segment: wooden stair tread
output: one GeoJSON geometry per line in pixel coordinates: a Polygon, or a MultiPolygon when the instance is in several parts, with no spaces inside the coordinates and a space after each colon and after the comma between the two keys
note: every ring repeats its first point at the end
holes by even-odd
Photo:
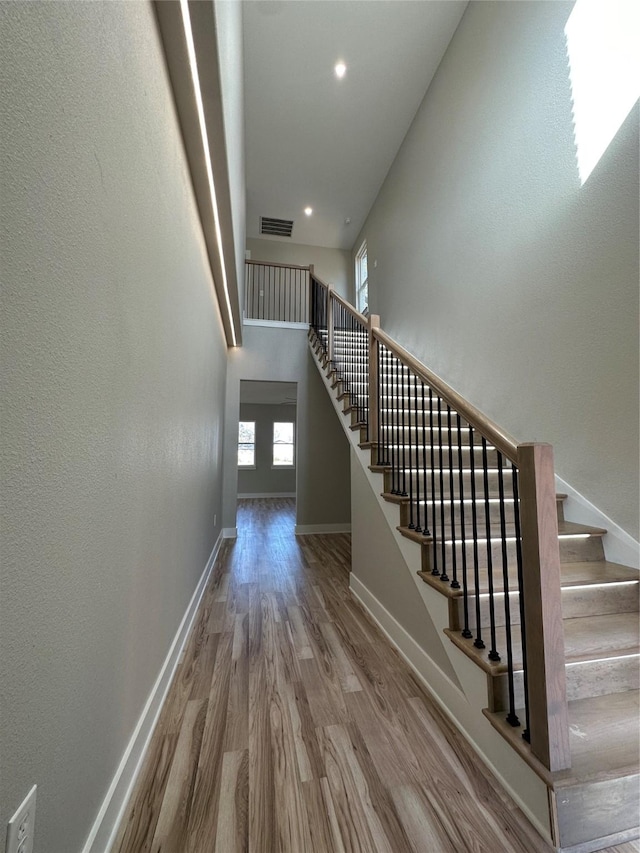
{"type": "MultiPolygon", "coordinates": [[[[636,776],[640,771],[640,760],[638,738],[638,718],[640,710],[640,691],[634,690],[625,692],[576,700],[568,702],[572,767],[551,773],[532,755],[528,744],[522,739],[522,727],[512,727],[506,722],[504,712],[482,712],[551,788],[560,789],[580,784],[610,781],[627,776],[636,776]]],[[[525,720],[524,710],[518,709],[517,714],[521,721],[525,720]]]]}
{"type": "MultiPolygon", "coordinates": [[[[598,616],[588,616],[563,620],[565,645],[565,659],[567,663],[614,658],[630,654],[637,654],[640,650],[640,632],[637,613],[617,613],[598,616]]],[[[490,632],[488,627],[482,629],[482,637],[487,648],[479,649],[473,645],[475,639],[464,639],[458,631],[444,630],[448,637],[486,672],[492,674],[504,673],[507,667],[506,648],[506,628],[498,625],[495,630],[496,638],[496,649],[502,658],[499,662],[489,660],[490,632]]],[[[513,665],[516,672],[522,670],[522,651],[520,633],[517,628],[512,633],[513,665]]]]}
{"type": "Polygon", "coordinates": [[[630,581],[640,581],[640,572],[636,569],[620,564],[604,560],[597,561],[561,563],[561,586],[579,585],[593,583],[608,583],[630,581]]]}
{"type": "MultiPolygon", "coordinates": [[[[561,588],[567,590],[578,586],[601,585],[634,582],[640,587],[640,572],[636,569],[607,561],[588,561],[590,562],[561,563],[561,588]]],[[[488,575],[486,568],[479,568],[479,589],[481,596],[489,593],[488,575]]],[[[424,581],[433,585],[438,589],[447,586],[438,579],[426,572],[416,572],[424,581]]],[[[510,591],[514,592],[517,588],[517,571],[515,566],[509,566],[508,578],[510,591]]],[[[475,593],[475,579],[472,566],[468,565],[467,570],[467,584],[469,593],[475,593]]],[[[494,569],[494,589],[502,591],[502,571],[500,566],[498,570],[494,569]]],[[[461,597],[464,592],[460,589],[445,593],[451,597],[461,597]]],[[[458,577],[462,587],[462,572],[459,570],[458,577]]],[[[431,541],[427,536],[427,542],[431,541]]]]}
{"type": "Polygon", "coordinates": [[[385,501],[396,504],[407,503],[409,502],[409,497],[400,495],[394,494],[390,492],[384,492],[380,495],[385,501]]]}
{"type": "Polygon", "coordinates": [[[638,652],[640,644],[640,629],[637,613],[616,613],[602,615],[581,617],[563,620],[565,639],[565,657],[567,662],[600,658],[611,658],[626,654],[638,652]]]}
{"type": "Polygon", "coordinates": [[[606,529],[567,521],[558,521],[558,529],[559,535],[579,535],[586,534],[594,536],[600,536],[606,534],[606,529]]]}

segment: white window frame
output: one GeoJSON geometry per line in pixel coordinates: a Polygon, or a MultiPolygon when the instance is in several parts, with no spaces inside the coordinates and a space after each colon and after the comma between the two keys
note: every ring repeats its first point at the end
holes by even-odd
{"type": "Polygon", "coordinates": [[[356,302],[356,309],[362,313],[368,313],[368,264],[367,243],[365,239],[357,253],[355,259],[356,302]],[[367,258],[367,275],[363,278],[362,263],[363,258],[367,258]],[[366,295],[366,298],[362,298],[366,295]]]}
{"type": "Polygon", "coordinates": [[[238,456],[239,454],[241,443],[243,447],[253,446],[253,464],[241,464],[238,460],[238,469],[245,470],[249,470],[256,469],[256,421],[254,420],[239,421],[238,436],[238,456]],[[242,424],[253,424],[253,442],[240,442],[240,428],[242,424]]]}
{"type": "Polygon", "coordinates": [[[296,427],[295,422],[290,420],[285,421],[273,421],[272,438],[272,468],[280,470],[283,469],[295,469],[295,459],[296,427]],[[275,450],[277,445],[292,446],[292,464],[280,464],[275,462],[275,450]],[[276,424],[291,424],[292,428],[292,442],[276,442],[275,437],[276,424]]]}

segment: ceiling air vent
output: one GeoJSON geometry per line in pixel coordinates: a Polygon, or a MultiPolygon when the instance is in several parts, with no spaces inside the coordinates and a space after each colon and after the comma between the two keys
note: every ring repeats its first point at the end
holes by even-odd
{"type": "Polygon", "coordinates": [[[267,217],[260,217],[260,232],[261,234],[285,237],[291,237],[294,222],[291,220],[285,220],[267,217]]]}

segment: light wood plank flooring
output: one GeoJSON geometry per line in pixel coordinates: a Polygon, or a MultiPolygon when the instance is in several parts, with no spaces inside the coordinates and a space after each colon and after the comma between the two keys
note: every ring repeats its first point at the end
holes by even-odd
{"type": "MultiPolygon", "coordinates": [[[[243,500],[239,504],[237,541],[224,543],[114,847],[116,853],[236,853],[465,853],[545,853],[549,848],[421,688],[414,676],[349,594],[350,539],[345,535],[294,537],[295,506],[292,500],[243,500]]],[[[640,849],[635,842],[615,848],[617,853],[631,853],[640,849]]]]}

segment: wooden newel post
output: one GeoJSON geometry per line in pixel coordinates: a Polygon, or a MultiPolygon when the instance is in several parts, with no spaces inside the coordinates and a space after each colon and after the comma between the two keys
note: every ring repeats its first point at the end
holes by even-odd
{"type": "Polygon", "coordinates": [[[518,450],[520,489],[523,570],[523,598],[526,630],[527,668],[530,720],[530,741],[532,752],[551,772],[571,767],[566,686],[564,638],[563,632],[556,496],[552,445],[532,443],[519,445],[518,450]]]}
{"type": "Polygon", "coordinates": [[[332,297],[333,285],[329,284],[327,287],[327,292],[326,296],[327,300],[327,353],[329,361],[329,368],[331,369],[334,364],[334,333],[333,310],[333,302],[332,297]]]}
{"type": "Polygon", "coordinates": [[[379,437],[378,380],[378,342],[373,333],[373,329],[380,328],[380,316],[374,314],[369,316],[368,329],[369,346],[368,353],[368,437],[369,441],[377,445],[379,437]]]}

